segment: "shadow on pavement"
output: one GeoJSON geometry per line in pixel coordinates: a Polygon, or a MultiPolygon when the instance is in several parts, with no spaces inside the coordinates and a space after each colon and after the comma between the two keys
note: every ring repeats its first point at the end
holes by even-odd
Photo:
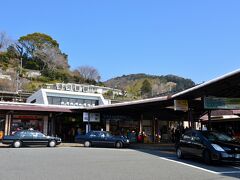
{"type": "Polygon", "coordinates": [[[171,150],[167,150],[147,149],[138,149],[134,148],[134,150],[141,152],[146,153],[159,157],[169,159],[167,160],[172,160],[176,162],[184,163],[188,165],[198,167],[207,170],[215,172],[215,174],[219,174],[223,176],[231,177],[236,178],[240,178],[240,164],[229,164],[223,163],[221,164],[207,165],[200,159],[191,157],[187,157],[184,159],[178,159],[175,154],[175,151],[171,150]]]}

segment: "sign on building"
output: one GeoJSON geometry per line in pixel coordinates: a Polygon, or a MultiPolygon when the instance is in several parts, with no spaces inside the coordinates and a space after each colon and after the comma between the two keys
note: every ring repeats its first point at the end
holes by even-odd
{"type": "Polygon", "coordinates": [[[181,111],[188,111],[188,100],[174,100],[174,108],[175,112],[176,110],[181,111]]]}
{"type": "Polygon", "coordinates": [[[240,109],[240,98],[228,98],[212,97],[204,97],[204,108],[207,109],[222,109],[231,110],[240,109]]]}
{"type": "Polygon", "coordinates": [[[100,122],[100,113],[91,113],[83,112],[83,122],[88,122],[89,119],[89,122],[100,122]]]}

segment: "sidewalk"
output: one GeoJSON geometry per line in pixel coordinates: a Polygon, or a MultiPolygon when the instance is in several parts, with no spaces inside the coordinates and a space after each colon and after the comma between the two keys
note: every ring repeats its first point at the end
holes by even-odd
{"type": "MultiPolygon", "coordinates": [[[[62,143],[59,145],[56,146],[59,147],[84,147],[84,145],[83,144],[75,143],[62,143]]],[[[0,141],[0,148],[6,148],[10,146],[8,145],[2,144],[0,141]]]]}
{"type": "Polygon", "coordinates": [[[84,147],[84,145],[83,144],[75,143],[64,143],[66,142],[62,143],[59,145],[57,146],[60,147],[84,147]]]}
{"type": "MultiPolygon", "coordinates": [[[[175,151],[175,144],[173,143],[165,143],[149,144],[135,143],[131,143],[133,144],[130,144],[129,148],[132,149],[144,149],[152,150],[169,151],[175,151]]],[[[84,147],[84,145],[83,144],[75,143],[61,143],[61,144],[57,146],[60,147],[84,147]]]]}
{"type": "Polygon", "coordinates": [[[152,150],[167,151],[175,151],[175,144],[173,143],[165,143],[149,144],[144,144],[136,143],[138,144],[133,143],[132,145],[131,143],[129,148],[132,149],[141,149],[152,150]]]}
{"type": "MultiPolygon", "coordinates": [[[[150,144],[132,143],[131,145],[130,143],[129,149],[134,149],[151,150],[168,151],[175,151],[175,148],[173,143],[166,143],[150,144]]],[[[83,144],[75,143],[61,143],[61,144],[57,146],[60,147],[84,147],[84,145],[83,144]]],[[[9,145],[5,145],[0,142],[0,148],[5,148],[9,147],[9,145]]]]}

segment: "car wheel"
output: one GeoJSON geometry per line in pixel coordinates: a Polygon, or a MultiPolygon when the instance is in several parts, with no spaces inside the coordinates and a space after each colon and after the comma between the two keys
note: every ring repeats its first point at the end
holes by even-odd
{"type": "Polygon", "coordinates": [[[212,162],[211,157],[209,151],[207,151],[207,150],[203,152],[203,159],[206,164],[210,165],[212,162]]]}
{"type": "Polygon", "coordinates": [[[13,147],[16,148],[20,148],[22,146],[22,142],[18,140],[13,142],[13,147]]]}
{"type": "Polygon", "coordinates": [[[118,141],[117,143],[116,141],[115,147],[118,148],[122,148],[123,145],[122,142],[118,141]]]}
{"type": "Polygon", "coordinates": [[[180,147],[178,147],[176,151],[177,158],[179,159],[183,159],[184,157],[182,151],[180,147]]]}
{"type": "Polygon", "coordinates": [[[85,147],[91,147],[91,142],[89,141],[85,141],[84,144],[85,147]]]}
{"type": "Polygon", "coordinates": [[[49,143],[49,147],[55,147],[56,145],[56,141],[55,140],[51,140],[49,143]]]}

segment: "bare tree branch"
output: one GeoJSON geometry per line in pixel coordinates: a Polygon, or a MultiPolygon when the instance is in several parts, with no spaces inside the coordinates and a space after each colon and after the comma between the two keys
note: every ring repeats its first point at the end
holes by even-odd
{"type": "Polygon", "coordinates": [[[76,71],[78,71],[81,76],[85,79],[93,80],[98,81],[100,81],[101,78],[99,73],[97,69],[93,67],[89,66],[81,66],[77,68],[76,71]]]}
{"type": "Polygon", "coordinates": [[[40,59],[42,61],[43,65],[41,69],[42,72],[46,67],[48,67],[49,70],[55,70],[57,68],[63,69],[68,68],[68,64],[66,59],[64,55],[62,54],[58,48],[49,46],[47,45],[43,45],[45,46],[40,49],[35,50],[34,54],[33,52],[34,57],[40,59]]]}

